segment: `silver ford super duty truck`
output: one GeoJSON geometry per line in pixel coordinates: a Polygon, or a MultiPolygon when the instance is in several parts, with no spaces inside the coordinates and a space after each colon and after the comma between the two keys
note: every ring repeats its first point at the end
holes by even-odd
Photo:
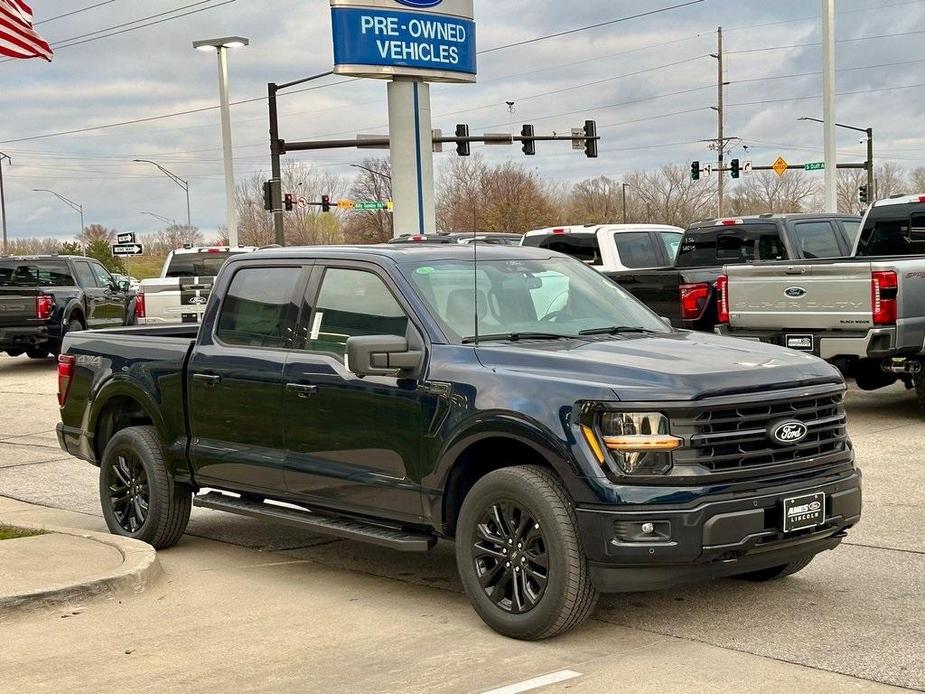
{"type": "Polygon", "coordinates": [[[715,330],[719,334],[767,342],[811,353],[830,361],[855,378],[860,389],[875,390],[901,381],[916,391],[921,405],[925,410],[925,195],[919,194],[878,201],[868,209],[849,259],[770,263],[757,266],[728,266],[719,284],[722,294],[720,316],[726,319],[715,330]]]}

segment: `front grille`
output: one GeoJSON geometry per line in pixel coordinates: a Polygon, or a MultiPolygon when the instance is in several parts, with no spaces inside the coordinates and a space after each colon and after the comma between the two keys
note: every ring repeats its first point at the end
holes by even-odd
{"type": "Polygon", "coordinates": [[[705,406],[699,411],[690,410],[672,418],[672,433],[683,436],[689,445],[675,452],[674,465],[698,466],[712,473],[734,473],[738,471],[764,471],[768,469],[809,467],[822,463],[821,458],[849,451],[849,446],[842,392],[777,400],[769,397],[766,401],[735,405],[705,406]],[[797,445],[781,445],[774,442],[769,433],[772,423],[795,420],[805,424],[809,433],[797,445]]]}

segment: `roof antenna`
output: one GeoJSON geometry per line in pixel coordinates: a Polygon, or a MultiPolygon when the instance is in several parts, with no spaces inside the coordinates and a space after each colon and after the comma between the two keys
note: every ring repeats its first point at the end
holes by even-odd
{"type": "Polygon", "coordinates": [[[475,226],[473,226],[473,238],[472,242],[473,250],[474,278],[474,317],[475,321],[474,342],[476,348],[479,344],[479,305],[478,270],[478,255],[477,251],[478,241],[475,226]]]}

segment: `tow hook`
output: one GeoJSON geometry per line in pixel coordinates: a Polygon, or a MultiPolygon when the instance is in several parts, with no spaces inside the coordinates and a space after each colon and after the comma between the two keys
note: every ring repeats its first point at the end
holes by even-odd
{"type": "Polygon", "coordinates": [[[881,367],[884,372],[898,376],[907,376],[920,374],[923,370],[923,365],[921,361],[910,359],[903,359],[899,358],[886,361],[882,363],[881,367]]]}

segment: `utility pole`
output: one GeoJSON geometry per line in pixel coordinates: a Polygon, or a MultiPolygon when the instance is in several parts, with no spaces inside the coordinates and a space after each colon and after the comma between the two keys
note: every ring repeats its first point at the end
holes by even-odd
{"type": "Polygon", "coordinates": [[[5,159],[12,163],[12,159],[4,153],[0,152],[0,217],[2,217],[2,251],[4,254],[8,253],[7,215],[6,214],[5,199],[3,179],[3,161],[5,159]]]}
{"type": "Polygon", "coordinates": [[[822,30],[823,61],[823,106],[825,165],[825,211],[829,213],[837,213],[837,183],[836,136],[835,63],[835,0],[822,0],[821,12],[823,25],[822,30]]]}
{"type": "Polygon", "coordinates": [[[624,182],[620,185],[622,185],[622,203],[623,225],[627,224],[627,189],[630,185],[624,182]]]}
{"type": "Polygon", "coordinates": [[[717,144],[718,160],[718,217],[722,217],[724,213],[724,196],[725,188],[724,155],[726,144],[724,137],[724,101],[723,42],[722,27],[718,27],[717,32],[718,47],[716,56],[718,67],[718,93],[717,104],[718,126],[717,144]]]}

